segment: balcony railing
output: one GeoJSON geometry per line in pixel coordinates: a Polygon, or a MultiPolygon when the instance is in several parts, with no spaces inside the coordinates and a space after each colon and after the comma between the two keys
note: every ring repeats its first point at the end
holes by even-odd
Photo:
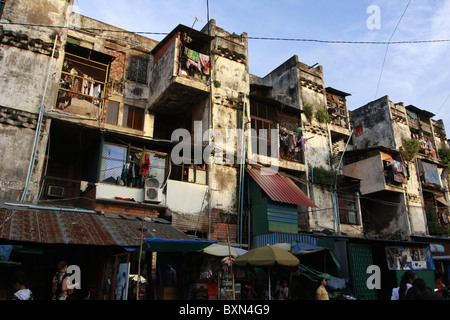
{"type": "Polygon", "coordinates": [[[105,86],[108,70],[108,65],[83,58],[66,52],[58,86],[58,91],[55,104],[55,108],[70,113],[95,118],[100,118],[102,108],[104,101],[104,96],[105,86]]]}

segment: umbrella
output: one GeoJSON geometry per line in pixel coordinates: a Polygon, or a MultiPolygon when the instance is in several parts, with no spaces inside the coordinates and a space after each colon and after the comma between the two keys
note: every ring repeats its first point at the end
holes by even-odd
{"type": "Polygon", "coordinates": [[[139,278],[141,283],[145,283],[147,282],[145,278],[143,276],[139,276],[136,274],[134,275],[130,274],[129,277],[129,279],[133,281],[138,282],[138,280],[139,278]]]}
{"type": "Polygon", "coordinates": [[[287,251],[281,248],[274,246],[267,245],[267,246],[260,247],[249,251],[236,259],[234,264],[241,266],[251,265],[254,266],[274,266],[278,265],[282,266],[295,267],[299,265],[299,259],[287,251]]]}
{"type": "MultiPolygon", "coordinates": [[[[267,246],[260,247],[249,251],[236,259],[234,263],[239,266],[245,266],[249,265],[256,266],[268,266],[269,283],[268,285],[270,294],[271,290],[270,275],[270,266],[276,266],[297,267],[300,263],[299,259],[287,251],[281,248],[274,246],[267,245],[267,246]]],[[[271,295],[269,294],[269,298],[271,295]]]]}
{"type": "Polygon", "coordinates": [[[226,245],[216,244],[214,243],[204,249],[203,252],[211,255],[218,256],[230,256],[230,253],[233,258],[239,257],[238,256],[238,254],[235,249],[226,245]]]}

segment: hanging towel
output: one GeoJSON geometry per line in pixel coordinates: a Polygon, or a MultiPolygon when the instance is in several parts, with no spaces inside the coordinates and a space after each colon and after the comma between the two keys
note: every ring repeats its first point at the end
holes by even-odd
{"type": "Polygon", "coordinates": [[[185,48],[185,53],[188,58],[196,62],[199,62],[199,53],[193,50],[186,47],[185,48]]]}

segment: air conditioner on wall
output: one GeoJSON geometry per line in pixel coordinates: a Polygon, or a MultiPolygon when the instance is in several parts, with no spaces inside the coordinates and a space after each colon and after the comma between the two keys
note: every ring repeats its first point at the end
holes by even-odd
{"type": "Polygon", "coordinates": [[[46,195],[48,196],[59,197],[63,197],[65,192],[65,187],[53,185],[49,185],[47,188],[47,190],[46,195]]]}
{"type": "Polygon", "coordinates": [[[162,190],[160,187],[160,182],[155,178],[150,178],[145,182],[144,189],[144,201],[149,202],[158,203],[162,202],[163,199],[162,190]]]}

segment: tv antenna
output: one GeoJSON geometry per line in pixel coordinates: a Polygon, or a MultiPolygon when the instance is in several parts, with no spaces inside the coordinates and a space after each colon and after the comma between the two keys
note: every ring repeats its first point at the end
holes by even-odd
{"type": "Polygon", "coordinates": [[[195,16],[191,14],[190,15],[194,20],[194,22],[191,28],[192,29],[197,21],[199,22],[203,22],[204,21],[195,16]]]}

